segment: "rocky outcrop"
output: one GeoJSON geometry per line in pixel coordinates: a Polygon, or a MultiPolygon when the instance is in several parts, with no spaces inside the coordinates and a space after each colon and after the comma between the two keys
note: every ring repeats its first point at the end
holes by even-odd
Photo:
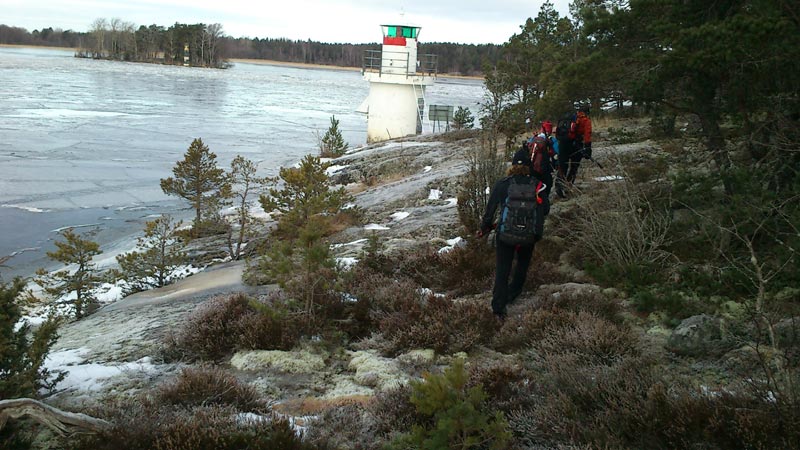
{"type": "Polygon", "coordinates": [[[721,328],[721,321],[719,318],[705,314],[701,314],[684,319],[675,329],[672,333],[667,342],[667,348],[678,355],[691,356],[707,355],[717,353],[724,349],[727,344],[724,340],[721,328]]]}

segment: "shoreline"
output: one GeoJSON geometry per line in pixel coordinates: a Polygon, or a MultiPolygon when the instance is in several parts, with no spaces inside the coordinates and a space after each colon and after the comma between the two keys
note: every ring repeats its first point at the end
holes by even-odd
{"type": "Polygon", "coordinates": [[[0,48],[26,48],[35,49],[58,50],[70,51],[74,52],[79,49],[72,47],[64,47],[43,45],[23,44],[0,44],[0,48]]]}
{"type": "MultiPolygon", "coordinates": [[[[239,63],[261,65],[266,65],[297,68],[337,70],[346,71],[361,71],[360,67],[353,67],[330,65],[310,63],[292,62],[263,59],[243,58],[231,58],[226,60],[234,64],[239,63]]],[[[0,48],[24,48],[54,50],[59,50],[75,52],[80,49],[69,47],[62,47],[27,44],[0,44],[0,48]]],[[[480,80],[484,80],[484,76],[461,75],[440,73],[436,77],[459,79],[480,80]]]]}
{"type": "MultiPolygon", "coordinates": [[[[319,69],[350,71],[361,71],[361,68],[357,67],[341,66],[320,64],[310,63],[292,62],[263,59],[241,58],[232,58],[227,61],[234,63],[240,63],[260,65],[267,65],[298,68],[319,69]]],[[[436,75],[437,77],[446,78],[479,80],[483,80],[486,78],[482,76],[473,76],[441,73],[436,75]]]]}

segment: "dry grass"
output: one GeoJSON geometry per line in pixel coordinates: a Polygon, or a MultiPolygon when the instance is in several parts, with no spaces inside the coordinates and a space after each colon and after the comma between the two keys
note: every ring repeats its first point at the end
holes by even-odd
{"type": "Polygon", "coordinates": [[[306,397],[290,399],[283,401],[272,406],[272,410],[279,413],[295,416],[302,416],[315,415],[331,409],[352,405],[363,407],[367,405],[372,401],[373,397],[364,395],[352,395],[330,399],[325,399],[317,397],[306,397]]]}

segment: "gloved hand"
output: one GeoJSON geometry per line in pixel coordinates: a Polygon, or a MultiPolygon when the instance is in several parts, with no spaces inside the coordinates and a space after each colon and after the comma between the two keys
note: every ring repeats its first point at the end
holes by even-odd
{"type": "Polygon", "coordinates": [[[482,224],[480,230],[477,231],[476,236],[476,237],[481,238],[485,236],[491,231],[492,227],[482,224]]]}
{"type": "Polygon", "coordinates": [[[587,142],[589,143],[584,143],[583,149],[584,153],[587,159],[591,159],[592,157],[592,146],[591,142],[587,142]]]}

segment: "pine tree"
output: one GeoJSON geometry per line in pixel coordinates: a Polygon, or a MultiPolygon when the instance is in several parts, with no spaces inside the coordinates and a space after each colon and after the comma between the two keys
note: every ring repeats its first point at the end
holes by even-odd
{"type": "Polygon", "coordinates": [[[474,117],[469,109],[459,106],[456,110],[453,119],[453,126],[454,130],[471,129],[474,127],[474,117]]]}
{"type": "Polygon", "coordinates": [[[101,281],[95,265],[92,261],[93,257],[101,253],[98,243],[83,238],[71,229],[66,229],[60,233],[64,240],[55,242],[57,250],[53,252],[47,252],[47,256],[52,260],[63,263],[67,268],[56,272],[50,273],[41,267],[36,273],[38,277],[33,281],[43,288],[44,292],[53,298],[64,303],[74,304],[76,317],[81,318],[85,316],[89,307],[96,303],[95,291],[101,281]],[[75,299],[65,299],[70,293],[75,293],[75,299]]]}
{"type": "Polygon", "coordinates": [[[487,404],[487,396],[481,385],[468,387],[468,374],[464,367],[464,360],[458,359],[440,375],[430,374],[423,375],[424,381],[411,381],[412,390],[411,401],[418,413],[431,419],[428,424],[412,426],[411,433],[397,437],[387,448],[457,449],[484,448],[501,449],[508,448],[510,439],[507,422],[500,411],[492,415],[485,411],[487,404]]]}
{"type": "Polygon", "coordinates": [[[186,255],[181,249],[181,243],[177,232],[183,222],[174,223],[169,215],[145,223],[144,236],[138,239],[138,246],[141,250],[119,255],[115,258],[121,268],[113,274],[117,279],[124,279],[127,283],[125,290],[126,295],[150,289],[162,287],[172,281],[175,270],[180,266],[186,263],[186,255]]]}
{"type": "Polygon", "coordinates": [[[22,315],[18,302],[19,297],[24,288],[24,282],[18,278],[9,285],[0,282],[0,399],[38,396],[39,389],[50,389],[64,377],[60,373],[55,378],[43,365],[46,356],[57,339],[58,320],[50,317],[34,331],[30,337],[31,329],[27,323],[17,327],[22,315]]]}
{"type": "Polygon", "coordinates": [[[230,256],[233,260],[237,260],[241,257],[243,244],[249,230],[249,227],[255,220],[249,212],[248,198],[254,188],[259,188],[268,182],[269,178],[256,176],[257,168],[256,164],[242,156],[238,156],[231,162],[230,181],[232,188],[232,195],[235,199],[236,221],[238,228],[238,236],[235,243],[233,241],[233,226],[228,227],[228,244],[230,256]]]}
{"type": "Polygon", "coordinates": [[[327,165],[321,162],[319,158],[312,155],[306,155],[297,168],[280,168],[279,177],[284,181],[281,189],[271,188],[268,195],[262,195],[259,200],[265,211],[271,211],[276,210],[283,214],[280,221],[280,228],[292,236],[296,235],[296,230],[306,224],[311,216],[324,213],[333,214],[339,213],[347,202],[352,201],[352,197],[342,188],[331,190],[329,184],[329,180],[325,172],[327,165]]]}
{"type": "Polygon", "coordinates": [[[228,180],[223,169],[217,167],[215,154],[203,143],[201,139],[197,137],[190,145],[182,161],[178,161],[173,169],[174,178],[161,179],[160,184],[163,192],[168,195],[176,195],[190,201],[195,211],[195,217],[193,225],[193,236],[200,237],[205,218],[212,218],[217,215],[219,205],[229,194],[229,187],[228,180]]]}
{"type": "Polygon", "coordinates": [[[335,119],[335,116],[331,116],[331,124],[325,135],[320,139],[320,153],[322,157],[337,157],[341,156],[345,153],[349,146],[344,140],[340,130],[339,129],[339,121],[335,119]]]}

